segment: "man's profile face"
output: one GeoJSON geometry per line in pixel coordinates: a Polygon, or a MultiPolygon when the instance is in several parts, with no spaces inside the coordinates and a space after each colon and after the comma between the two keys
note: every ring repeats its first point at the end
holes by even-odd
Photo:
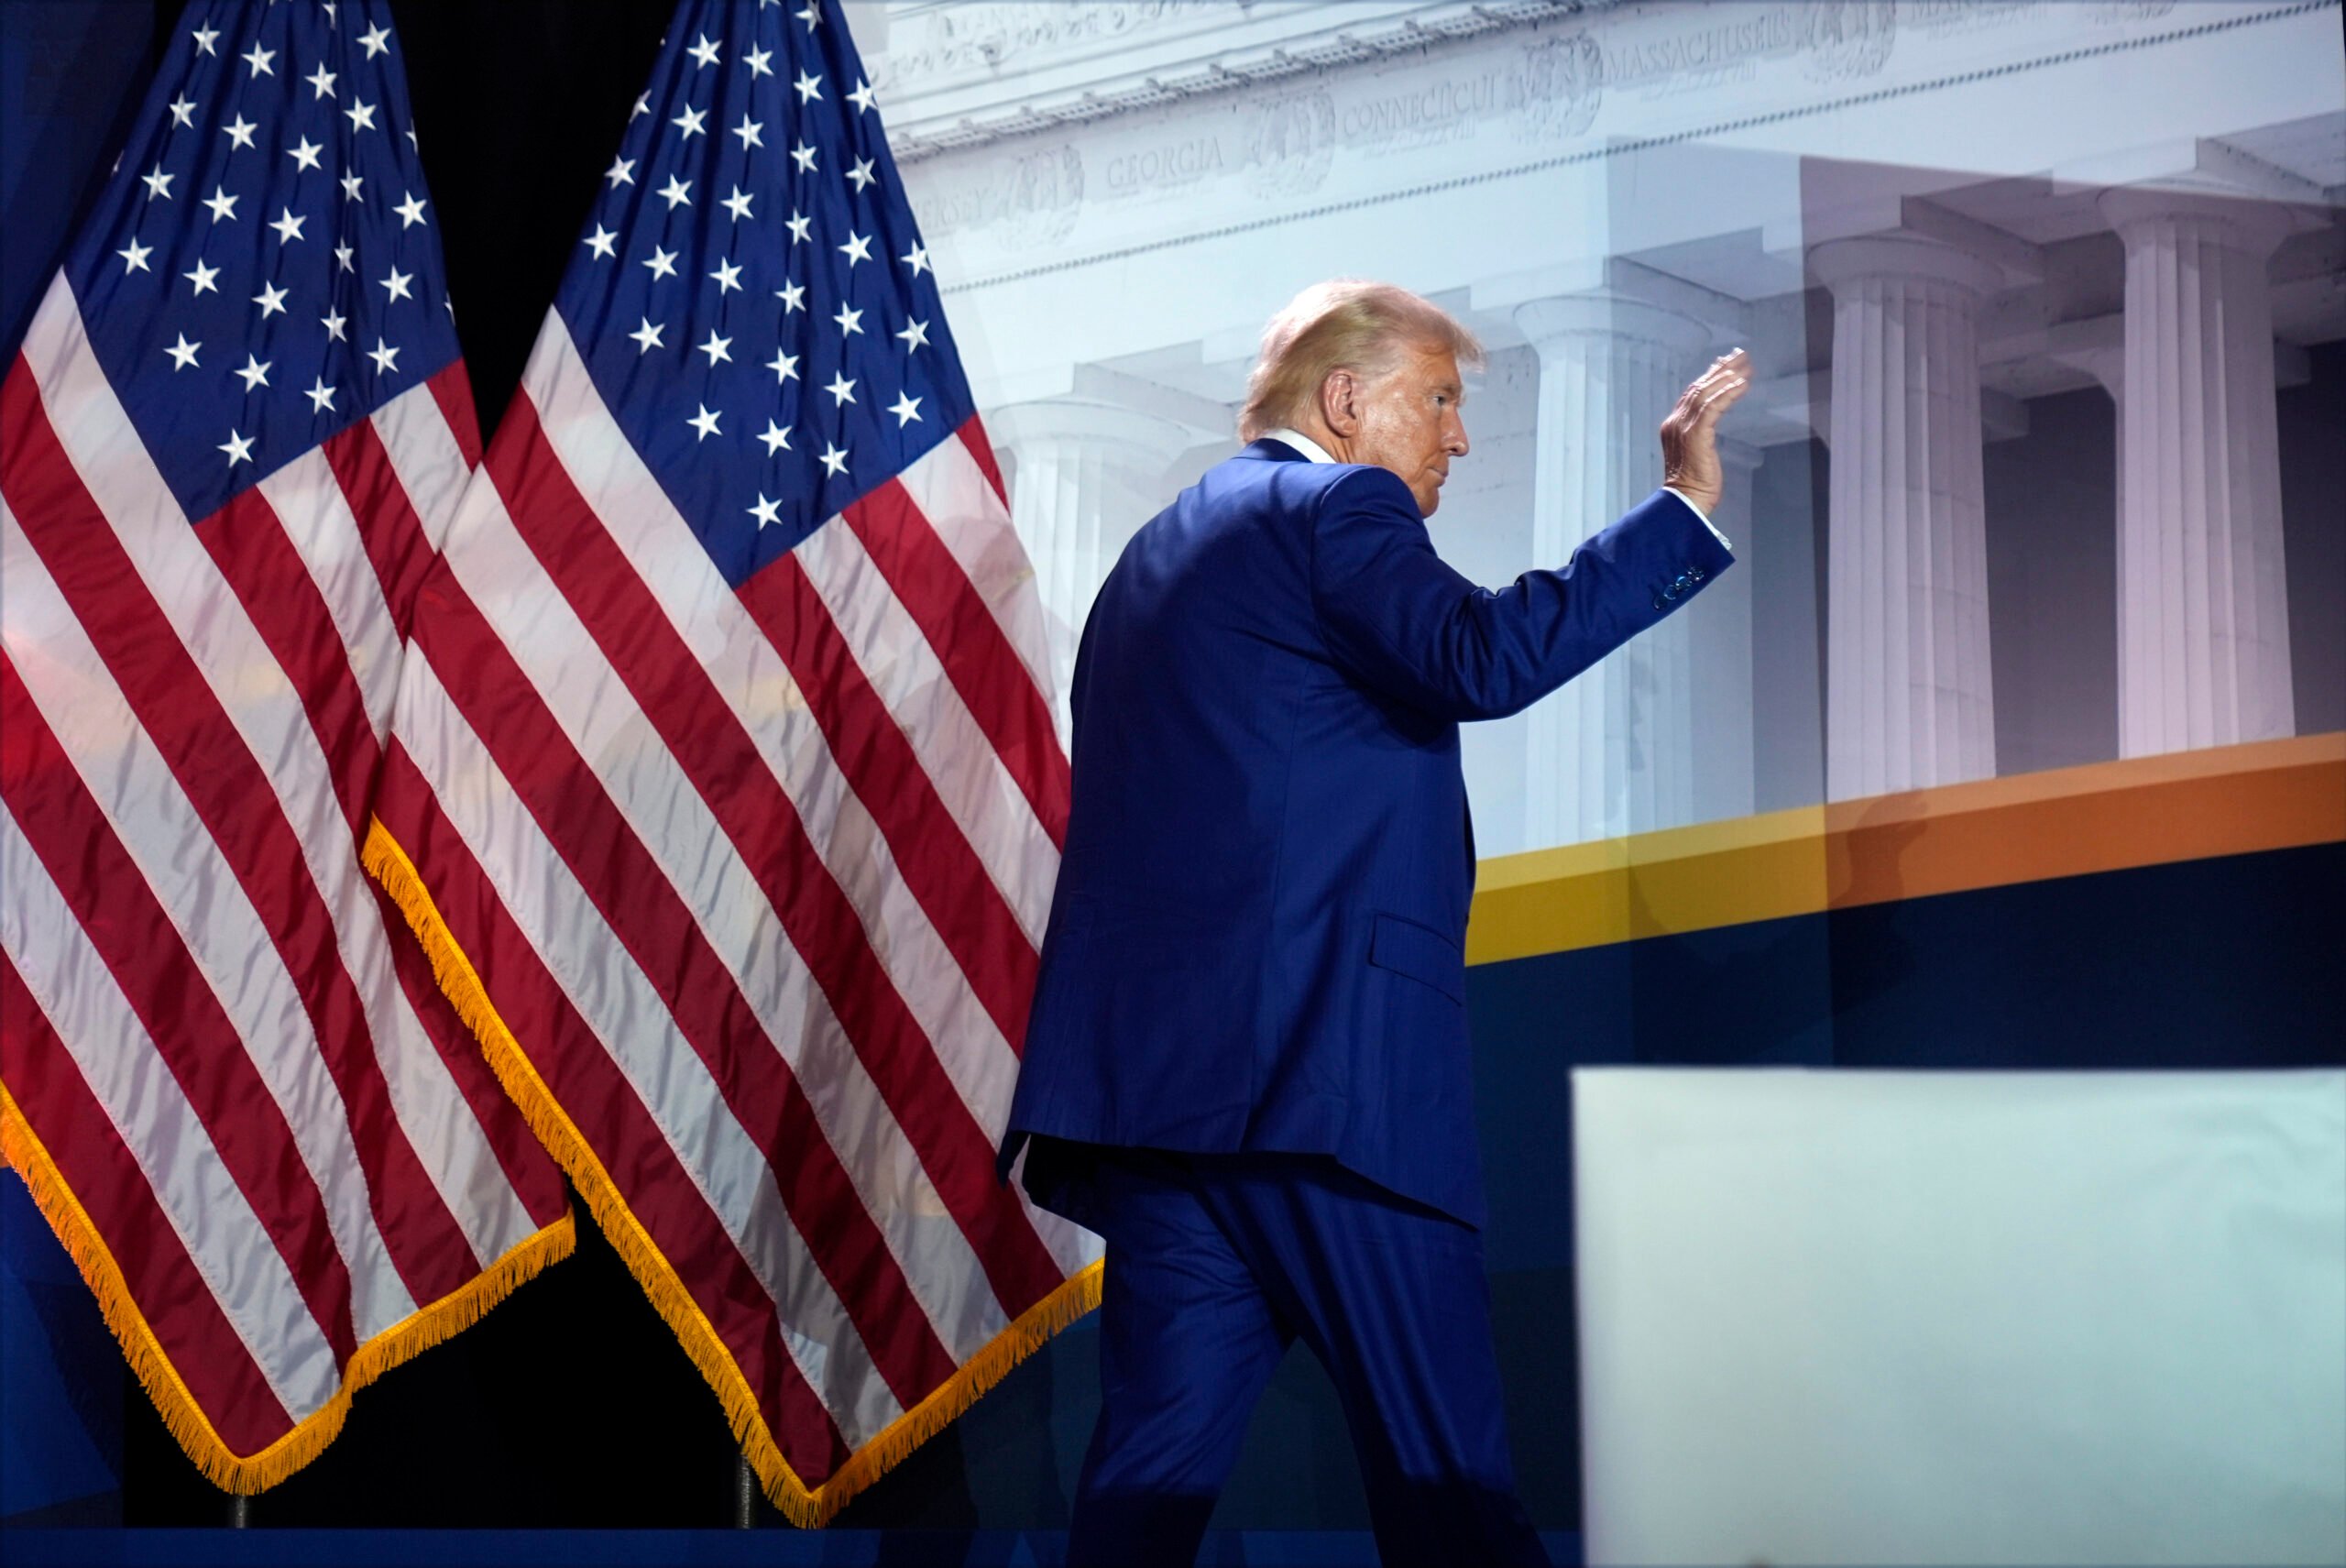
{"type": "Polygon", "coordinates": [[[1468,443],[1459,411],[1463,389],[1454,354],[1446,349],[1414,347],[1407,351],[1394,369],[1365,389],[1361,407],[1361,430],[1354,444],[1355,460],[1385,467],[1408,484],[1423,516],[1431,517],[1437,509],[1452,459],[1467,454],[1468,443]]]}

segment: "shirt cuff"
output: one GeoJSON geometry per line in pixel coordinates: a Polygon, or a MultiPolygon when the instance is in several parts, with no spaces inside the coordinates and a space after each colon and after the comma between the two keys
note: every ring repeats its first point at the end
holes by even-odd
{"type": "Polygon", "coordinates": [[[1731,543],[1703,510],[1682,491],[1673,487],[1665,485],[1661,488],[1676,497],[1689,507],[1725,549],[1732,553],[1734,548],[1731,543]]]}

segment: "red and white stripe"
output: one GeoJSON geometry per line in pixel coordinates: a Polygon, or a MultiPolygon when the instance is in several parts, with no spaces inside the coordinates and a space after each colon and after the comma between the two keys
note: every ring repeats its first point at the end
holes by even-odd
{"type": "Polygon", "coordinates": [[[484,980],[499,1014],[744,1373],[791,1467],[811,1487],[1100,1253],[1095,1238],[1025,1204],[992,1176],[1064,824],[1068,773],[1049,718],[1036,597],[974,423],[737,591],[728,584],[606,409],[559,315],[550,313],[527,373],[419,602],[380,806],[484,980]]]}
{"type": "Polygon", "coordinates": [[[460,366],[351,427],[199,521],[186,518],[141,444],[91,348],[70,286],[58,278],[0,391],[0,946],[5,958],[0,1078],[124,1268],[136,1303],[225,1442],[240,1455],[266,1447],[332,1398],[356,1348],[465,1285],[563,1213],[562,1182],[433,983],[428,963],[357,861],[400,669],[399,618],[434,553],[425,520],[447,515],[465,479],[470,411],[460,366]],[[222,1405],[230,1385],[268,1398],[222,1405]]]}

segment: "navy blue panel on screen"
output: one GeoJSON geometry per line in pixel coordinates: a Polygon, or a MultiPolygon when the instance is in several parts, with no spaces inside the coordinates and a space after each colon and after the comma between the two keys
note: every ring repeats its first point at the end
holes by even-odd
{"type": "Polygon", "coordinates": [[[689,0],[679,8],[555,302],[607,405],[727,578],[736,586],[959,428],[975,411],[943,319],[934,274],[892,162],[870,87],[842,21],[810,0],[793,12],[780,5],[689,0]]]}
{"type": "Polygon", "coordinates": [[[5,243],[0,246],[0,358],[13,358],[34,311],[82,224],[83,210],[101,194],[105,164],[127,134],[145,95],[151,36],[159,24],[151,0],[87,0],[72,6],[35,0],[0,0],[0,202],[5,211],[5,243]]]}
{"type": "Polygon", "coordinates": [[[2346,844],[2333,843],[2103,872],[1832,912],[1831,924],[1834,1064],[1847,1069],[2116,1070],[2275,1069],[2346,1066],[2346,844]]]}
{"type": "Polygon", "coordinates": [[[53,1519],[60,1505],[122,1489],[125,1362],[85,1282],[39,1212],[16,1172],[0,1172],[0,1528],[33,1518],[53,1519]]]}
{"type": "Polygon", "coordinates": [[[2329,844],[2041,881],[1753,923],[1476,966],[1467,971],[1478,1135],[1492,1176],[1485,1240],[1490,1267],[1503,1271],[1569,1266],[1573,1258],[1569,1070],[1578,1065],[1778,1066],[1947,1070],[2144,1070],[2306,1068],[2346,1064],[2346,971],[2333,957],[2346,943],[2346,845],[2329,844]]]}
{"type": "Polygon", "coordinates": [[[1569,1084],[1573,1067],[1640,1064],[1826,1067],[1835,1063],[1830,932],[1823,915],[1757,922],[1474,966],[1465,974],[1474,1047],[1474,1090],[1478,1138],[1493,1178],[1485,1233],[1490,1267],[1504,1271],[1568,1267],[1573,1259],[1569,1084]]]}
{"type": "Polygon", "coordinates": [[[400,65],[380,0],[251,6],[223,0],[195,0],[170,37],[158,80],[181,84],[175,97],[145,112],[65,269],[102,366],[160,473],[192,521],[208,517],[235,495],[454,362],[460,353],[400,65]]]}

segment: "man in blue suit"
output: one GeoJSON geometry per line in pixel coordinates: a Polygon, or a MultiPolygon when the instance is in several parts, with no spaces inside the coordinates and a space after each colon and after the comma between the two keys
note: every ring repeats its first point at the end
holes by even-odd
{"type": "Polygon", "coordinates": [[[1108,1245],[1102,1326],[1102,1406],[1074,1506],[1070,1563],[1190,1563],[1264,1384],[1299,1335],[1340,1389],[1361,1460],[1380,1552],[1387,1563],[1546,1562],[1515,1490],[1488,1319],[1464,992],[1463,941],[1475,869],[1456,726],[1518,712],[1669,613],[1733,561],[1705,516],[1720,494],[1715,424],[1747,384],[1740,350],[1712,366],[1661,424],[1667,487],[1583,545],[1560,570],[1533,570],[1496,593],[1472,585],[1438,559],[1425,529],[1453,460],[1464,455],[1459,361],[1480,362],[1480,345],[1438,306],[1390,286],[1341,280],[1310,289],[1269,324],[1240,428],[1249,444],[1140,530],[1103,585],[1083,630],[1073,683],[1072,808],[1004,1151],[1036,1201],[1101,1232],[1108,1245]]]}

